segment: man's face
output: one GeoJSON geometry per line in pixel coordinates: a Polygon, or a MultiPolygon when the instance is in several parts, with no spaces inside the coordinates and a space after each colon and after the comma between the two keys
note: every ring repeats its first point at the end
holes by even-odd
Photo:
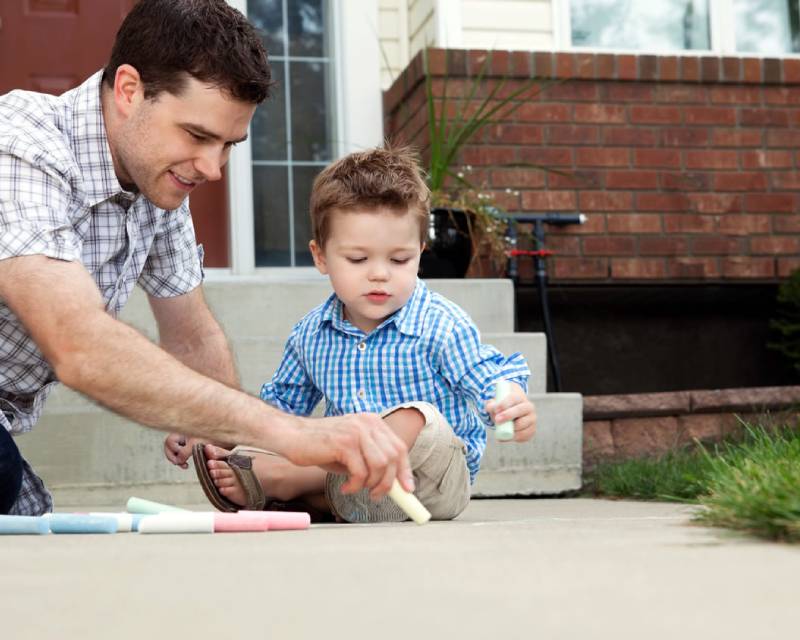
{"type": "Polygon", "coordinates": [[[233,144],[246,139],[248,126],[256,107],[252,104],[234,99],[219,88],[201,83],[193,78],[188,78],[184,91],[178,96],[163,92],[150,99],[143,99],[143,88],[138,89],[111,145],[117,176],[123,186],[135,186],[156,206],[167,210],[176,209],[196,186],[206,181],[219,180],[233,144]]]}

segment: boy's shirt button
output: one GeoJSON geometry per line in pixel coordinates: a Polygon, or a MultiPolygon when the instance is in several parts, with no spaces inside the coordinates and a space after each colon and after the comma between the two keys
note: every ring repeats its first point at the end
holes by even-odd
{"type": "Polygon", "coordinates": [[[359,351],[365,351],[366,347],[366,346],[365,342],[360,342],[357,347],[359,351]]]}
{"type": "Polygon", "coordinates": [[[360,399],[364,399],[366,395],[365,391],[363,389],[358,391],[358,394],[357,394],[360,399]]]}

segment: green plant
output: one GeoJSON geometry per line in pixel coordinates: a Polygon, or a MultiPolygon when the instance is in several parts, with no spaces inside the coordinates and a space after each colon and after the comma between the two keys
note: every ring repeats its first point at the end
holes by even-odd
{"type": "Polygon", "coordinates": [[[770,326],[777,335],[776,339],[768,344],[769,348],[779,351],[791,362],[795,370],[800,372],[800,269],[798,269],[785,281],[780,286],[777,298],[778,306],[776,318],[770,321],[770,326]]]}
{"type": "MultiPolygon", "coordinates": [[[[437,97],[429,64],[429,53],[427,49],[423,51],[425,91],[429,136],[427,181],[432,193],[432,206],[437,207],[452,207],[462,209],[468,213],[470,239],[473,249],[473,260],[478,259],[483,251],[496,264],[504,264],[506,255],[506,233],[508,218],[492,196],[468,178],[469,168],[459,164],[460,152],[489,124],[506,120],[529,99],[540,93],[553,81],[536,78],[527,78],[511,91],[503,92],[511,78],[504,77],[494,83],[482,99],[478,96],[492,59],[492,52],[488,52],[472,80],[455,101],[448,93],[449,77],[444,76],[441,95],[437,97]],[[455,116],[450,118],[450,105],[455,103],[455,116]]],[[[530,163],[516,163],[510,166],[544,169],[544,167],[530,163]]]]}

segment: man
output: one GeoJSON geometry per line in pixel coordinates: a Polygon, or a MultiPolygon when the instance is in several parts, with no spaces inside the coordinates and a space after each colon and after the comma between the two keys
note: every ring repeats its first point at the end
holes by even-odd
{"type": "MultiPolygon", "coordinates": [[[[288,416],[241,392],[225,336],[205,304],[202,292],[202,257],[196,246],[186,197],[199,183],[220,178],[232,146],[246,138],[248,125],[258,103],[267,97],[271,76],[261,40],[246,19],[223,0],[141,0],[122,23],[107,67],[59,98],[17,90],[0,98],[0,426],[0,513],[39,514],[53,509],[49,492],[20,454],[11,436],[31,430],[53,385],[59,381],[143,425],[219,443],[242,443],[268,448],[301,465],[324,465],[350,473],[347,491],[370,488],[375,498],[387,492],[396,476],[407,490],[414,489],[405,446],[377,415],[364,415],[314,420],[288,416]],[[146,290],[160,333],[161,349],[115,318],[137,282],[146,290]]],[[[186,453],[179,453],[174,461],[185,462],[186,453]]]]}

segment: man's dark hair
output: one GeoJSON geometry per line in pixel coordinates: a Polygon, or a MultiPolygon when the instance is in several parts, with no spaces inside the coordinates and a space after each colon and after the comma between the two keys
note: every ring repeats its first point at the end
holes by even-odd
{"type": "Polygon", "coordinates": [[[258,104],[268,97],[272,82],[266,51],[256,30],[241,13],[222,0],[140,0],[126,17],[118,31],[109,62],[104,71],[104,81],[113,88],[117,68],[123,64],[130,64],[138,71],[144,84],[146,98],[152,98],[165,91],[178,96],[184,88],[187,74],[202,82],[219,87],[238,100],[258,104]]]}

